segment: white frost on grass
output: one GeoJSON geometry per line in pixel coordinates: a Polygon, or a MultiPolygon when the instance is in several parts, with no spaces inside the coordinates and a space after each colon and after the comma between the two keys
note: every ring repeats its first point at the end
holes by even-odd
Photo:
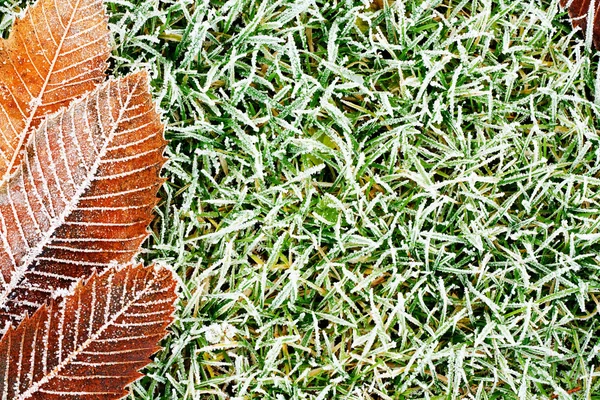
{"type": "Polygon", "coordinates": [[[225,323],[214,323],[210,325],[204,329],[204,335],[207,341],[212,344],[215,344],[223,342],[232,342],[236,335],[236,330],[234,326],[228,323],[224,322],[225,323]]]}
{"type": "Polygon", "coordinates": [[[586,398],[600,392],[597,314],[600,302],[600,144],[598,140],[598,56],[586,43],[586,33],[572,31],[556,0],[520,1],[463,0],[395,1],[380,10],[369,1],[242,1],[119,0],[110,4],[115,40],[114,64],[117,74],[142,66],[153,71],[154,86],[169,121],[169,164],[146,257],[173,264],[184,281],[182,305],[166,351],[158,354],[149,370],[161,386],[142,381],[134,383],[131,398],[189,399],[256,398],[318,399],[423,398],[513,399],[586,398]],[[223,323],[236,328],[235,344],[224,346],[223,323]]]}

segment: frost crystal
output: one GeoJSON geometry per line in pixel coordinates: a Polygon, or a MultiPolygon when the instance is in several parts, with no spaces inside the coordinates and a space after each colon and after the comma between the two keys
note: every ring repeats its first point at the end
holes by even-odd
{"type": "Polygon", "coordinates": [[[206,340],[211,344],[215,344],[224,342],[227,343],[232,342],[235,337],[237,332],[234,326],[226,322],[221,323],[214,323],[209,326],[205,328],[204,332],[206,340]]]}

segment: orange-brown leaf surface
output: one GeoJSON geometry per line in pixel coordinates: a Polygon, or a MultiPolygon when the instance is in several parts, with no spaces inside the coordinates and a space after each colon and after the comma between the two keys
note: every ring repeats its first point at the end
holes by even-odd
{"type": "Polygon", "coordinates": [[[83,95],[105,80],[105,72],[110,51],[108,23],[102,0],[39,0],[33,7],[29,7],[22,18],[15,21],[8,39],[0,39],[0,184],[4,184],[18,165],[22,150],[28,139],[28,133],[39,124],[43,117],[67,105],[75,98],[83,95]]]}
{"type": "Polygon", "coordinates": [[[68,107],[44,120],[36,130],[28,144],[22,162],[5,187],[0,190],[0,323],[21,320],[27,311],[30,315],[58,290],[64,291],[80,278],[90,275],[94,269],[102,271],[112,264],[130,262],[147,236],[147,227],[151,219],[157,191],[163,180],[158,176],[165,159],[162,154],[166,143],[163,137],[164,127],[150,95],[147,74],[143,71],[118,80],[109,80],[68,107]]]}
{"type": "Polygon", "coordinates": [[[120,270],[110,269],[101,275],[92,275],[85,284],[79,283],[72,293],[59,303],[55,301],[42,307],[30,318],[26,318],[16,329],[10,328],[0,341],[0,398],[16,400],[31,399],[120,399],[128,393],[123,388],[141,376],[138,370],[149,363],[149,356],[158,351],[157,342],[165,336],[167,327],[173,320],[176,282],[172,273],[166,268],[152,267],[146,268],[141,266],[127,266],[120,270]]]}
{"type": "Polygon", "coordinates": [[[600,1],[595,1],[594,9],[590,9],[591,1],[589,0],[561,0],[561,6],[568,8],[569,15],[570,15],[573,27],[580,27],[584,33],[587,31],[588,21],[592,14],[594,18],[592,30],[592,38],[594,46],[600,50],[600,1]]]}

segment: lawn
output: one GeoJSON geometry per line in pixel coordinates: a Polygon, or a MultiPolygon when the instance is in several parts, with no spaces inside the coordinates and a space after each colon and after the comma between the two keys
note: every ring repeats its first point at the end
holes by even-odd
{"type": "MultiPolygon", "coordinates": [[[[118,76],[143,68],[151,71],[153,90],[167,121],[168,158],[160,201],[142,259],[171,265],[181,278],[181,298],[176,320],[143,379],[133,384],[129,399],[355,399],[600,399],[600,123],[600,58],[585,33],[573,30],[558,0],[228,0],[107,0],[114,43],[111,72],[118,76]]],[[[18,8],[28,2],[0,1],[1,29],[5,36],[18,8]]]]}

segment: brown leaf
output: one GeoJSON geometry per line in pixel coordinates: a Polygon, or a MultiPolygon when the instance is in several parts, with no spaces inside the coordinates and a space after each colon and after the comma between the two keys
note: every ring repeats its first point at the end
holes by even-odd
{"type": "Polygon", "coordinates": [[[589,16],[593,13],[594,17],[592,38],[595,49],[600,49],[600,1],[596,0],[594,9],[591,9],[591,0],[561,0],[561,7],[567,7],[574,28],[580,27],[585,34],[587,27],[589,16]]]}
{"type": "Polygon", "coordinates": [[[18,166],[21,150],[28,141],[28,132],[38,125],[43,117],[67,105],[74,99],[91,90],[105,79],[108,58],[110,54],[108,22],[102,0],[39,0],[33,7],[29,7],[22,19],[15,21],[8,40],[0,40],[0,185],[6,182],[10,173],[18,166]]]}
{"type": "Polygon", "coordinates": [[[95,274],[84,284],[79,283],[71,294],[60,303],[54,301],[42,307],[30,318],[26,318],[16,329],[10,328],[0,341],[0,398],[17,400],[28,399],[120,399],[128,393],[123,388],[141,376],[138,370],[149,363],[149,357],[159,349],[155,344],[165,336],[167,327],[173,319],[176,283],[172,272],[165,268],[153,267],[145,268],[140,265],[135,267],[130,266],[120,270],[110,269],[100,276],[95,274]]]}
{"type": "Polygon", "coordinates": [[[151,220],[157,191],[162,182],[159,173],[165,159],[162,154],[166,143],[163,137],[163,127],[148,90],[147,75],[144,71],[119,80],[110,80],[58,113],[44,120],[33,135],[21,164],[0,195],[0,322],[21,320],[26,312],[32,313],[60,289],[65,290],[81,277],[89,276],[94,268],[100,271],[115,263],[125,263],[130,261],[147,235],[147,226],[151,220]]]}

